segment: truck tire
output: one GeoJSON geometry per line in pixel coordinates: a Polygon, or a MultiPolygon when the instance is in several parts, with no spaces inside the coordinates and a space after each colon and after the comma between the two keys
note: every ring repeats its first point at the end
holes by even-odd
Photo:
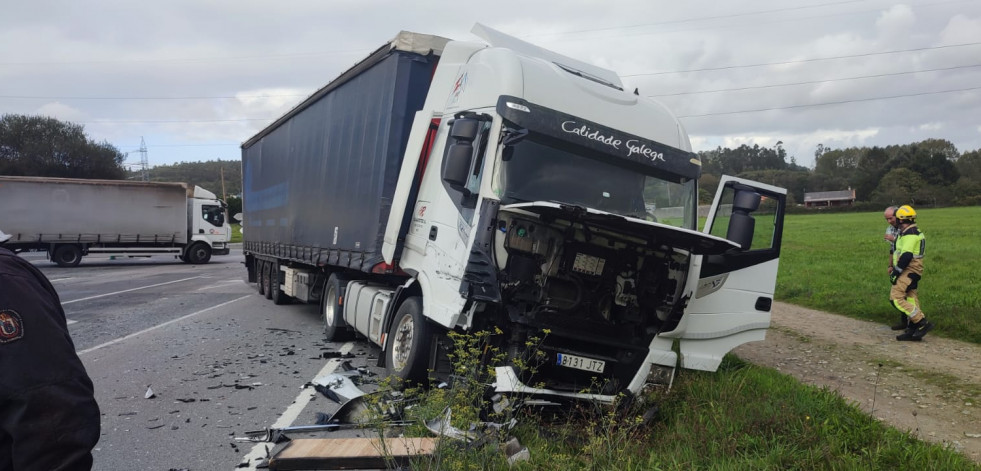
{"type": "Polygon", "coordinates": [[[57,246],[51,256],[51,260],[61,267],[74,267],[80,264],[82,253],[80,247],[76,245],[67,244],[57,246]]]}
{"type": "Polygon", "coordinates": [[[263,262],[263,286],[264,294],[266,299],[272,299],[272,262],[263,262]]]}
{"type": "Polygon", "coordinates": [[[280,305],[287,304],[290,297],[283,293],[281,289],[281,276],[282,272],[279,268],[279,262],[272,262],[270,272],[270,285],[271,293],[270,297],[275,305],[280,305]]]}
{"type": "Polygon", "coordinates": [[[335,274],[331,274],[324,286],[324,290],[321,305],[321,315],[323,323],[323,328],[324,336],[327,341],[340,341],[348,339],[350,333],[346,327],[343,318],[343,308],[341,304],[342,298],[347,280],[335,274]]]}
{"type": "Polygon", "coordinates": [[[192,264],[206,264],[210,259],[212,254],[211,247],[204,243],[199,242],[191,245],[185,252],[185,262],[192,264]]]}
{"type": "Polygon", "coordinates": [[[386,366],[388,374],[396,377],[407,382],[420,382],[425,379],[429,362],[429,354],[432,337],[432,327],[423,315],[421,298],[416,296],[407,298],[398,308],[389,331],[385,353],[386,357],[386,366]]]}
{"type": "Polygon", "coordinates": [[[254,264],[255,264],[256,281],[258,292],[261,296],[265,294],[265,274],[264,269],[265,263],[261,260],[255,260],[254,264]]]}

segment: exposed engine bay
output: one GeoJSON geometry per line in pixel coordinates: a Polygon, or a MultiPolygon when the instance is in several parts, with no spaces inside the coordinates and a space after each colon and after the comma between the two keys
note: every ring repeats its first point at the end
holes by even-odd
{"type": "Polygon", "coordinates": [[[575,217],[559,218],[517,210],[500,212],[498,220],[496,260],[501,277],[502,294],[513,322],[561,331],[588,333],[593,338],[607,332],[621,342],[646,345],[652,336],[669,324],[676,324],[680,297],[687,271],[689,254],[649,238],[627,236],[588,222],[577,221],[575,217]]]}

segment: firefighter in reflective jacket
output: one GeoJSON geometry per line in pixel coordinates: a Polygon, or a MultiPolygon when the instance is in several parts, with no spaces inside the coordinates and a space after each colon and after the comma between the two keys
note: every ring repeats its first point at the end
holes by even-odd
{"type": "Polygon", "coordinates": [[[918,282],[922,279],[923,269],[923,259],[925,251],[925,236],[919,230],[915,222],[916,214],[914,209],[907,204],[896,209],[895,215],[900,232],[896,240],[896,246],[893,255],[893,267],[889,277],[893,285],[890,294],[890,301],[893,306],[909,318],[909,324],[905,331],[895,338],[900,341],[919,341],[935,326],[926,319],[921,307],[917,294],[918,282]]]}
{"type": "MultiPolygon", "coordinates": [[[[94,396],[93,385],[78,356],[67,328],[65,315],[57,293],[45,276],[30,263],[0,246],[0,470],[62,470],[66,471],[91,470],[93,463],[92,450],[98,441],[100,433],[100,412],[94,396]]],[[[0,230],[0,245],[10,238],[0,230]]]]}

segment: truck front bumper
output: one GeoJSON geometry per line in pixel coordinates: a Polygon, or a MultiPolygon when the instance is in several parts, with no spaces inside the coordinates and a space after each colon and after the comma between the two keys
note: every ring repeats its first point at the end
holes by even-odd
{"type": "Polygon", "coordinates": [[[541,396],[559,398],[565,398],[594,401],[603,404],[613,404],[618,396],[583,393],[579,393],[532,387],[525,384],[520,380],[511,366],[495,367],[496,380],[495,392],[502,393],[517,393],[537,396],[541,396]]]}

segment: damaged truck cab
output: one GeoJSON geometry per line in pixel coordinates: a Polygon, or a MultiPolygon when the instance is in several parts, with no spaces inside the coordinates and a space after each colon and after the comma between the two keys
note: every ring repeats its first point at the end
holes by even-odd
{"type": "MultiPolygon", "coordinates": [[[[488,44],[449,41],[442,47],[424,102],[411,120],[384,224],[380,263],[354,271],[336,266],[275,257],[272,279],[278,295],[321,303],[327,336],[334,339],[350,329],[382,347],[389,372],[412,380],[445,370],[448,331],[488,331],[510,360],[526,356],[530,344],[537,352],[534,368],[517,368],[513,362],[496,366],[498,391],[613,401],[620,392],[639,393],[646,384],[670,382],[675,367],[714,371],[732,347],[763,338],[769,323],[780,248],[786,190],[724,175],[708,214],[699,215],[697,183],[702,167],[680,122],[662,105],[625,90],[616,73],[549,52],[479,25],[473,31],[488,44]]],[[[260,243],[250,244],[245,235],[250,278],[260,282],[265,262],[260,243]]],[[[253,203],[246,188],[246,218],[253,203]]]]}

